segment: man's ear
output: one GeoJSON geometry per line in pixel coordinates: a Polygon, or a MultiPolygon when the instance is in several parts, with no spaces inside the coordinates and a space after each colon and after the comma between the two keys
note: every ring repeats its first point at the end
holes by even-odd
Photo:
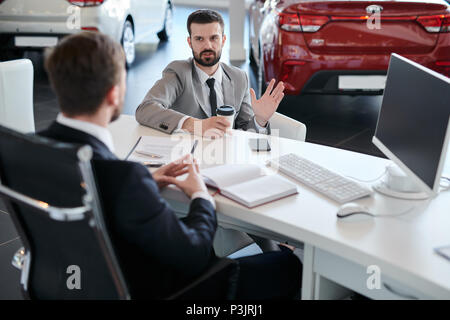
{"type": "Polygon", "coordinates": [[[188,44],[191,49],[192,49],[191,39],[189,35],[187,38],[187,40],[188,44]]]}
{"type": "Polygon", "coordinates": [[[225,34],[223,34],[222,45],[223,47],[226,41],[226,39],[227,39],[225,34]]]}

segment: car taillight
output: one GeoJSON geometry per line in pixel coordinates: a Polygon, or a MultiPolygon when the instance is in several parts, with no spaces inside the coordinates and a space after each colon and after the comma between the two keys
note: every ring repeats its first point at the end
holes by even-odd
{"type": "Polygon", "coordinates": [[[85,31],[88,31],[97,32],[100,30],[96,27],[82,27],[81,29],[85,31]]]}
{"type": "Polygon", "coordinates": [[[68,0],[68,2],[74,5],[82,7],[97,6],[98,6],[107,1],[105,0],[68,0]]]}
{"type": "Polygon", "coordinates": [[[435,33],[442,32],[450,32],[450,14],[446,15],[442,15],[424,16],[420,16],[417,18],[417,22],[418,22],[429,32],[435,33]]]}
{"type": "MultiPolygon", "coordinates": [[[[332,16],[331,19],[333,21],[367,21],[371,19],[374,19],[370,16],[365,15],[367,16],[332,16]]],[[[416,20],[417,16],[394,17],[396,16],[381,16],[380,19],[382,21],[412,21],[416,20]]]]}
{"type": "Polygon", "coordinates": [[[328,23],[329,19],[327,16],[321,16],[305,15],[301,15],[300,17],[300,21],[301,27],[303,32],[314,32],[318,31],[321,27],[327,23],[328,23]]]}
{"type": "Polygon", "coordinates": [[[280,28],[286,31],[292,31],[299,32],[301,31],[300,22],[298,15],[295,13],[286,13],[283,12],[279,13],[278,21],[280,28]]]}
{"type": "Polygon", "coordinates": [[[441,28],[441,32],[450,32],[450,14],[444,17],[443,22],[441,28]]]}
{"type": "Polygon", "coordinates": [[[286,31],[303,32],[316,32],[324,25],[330,20],[327,16],[300,15],[296,13],[292,13],[280,12],[278,15],[278,21],[280,28],[286,31]]]}

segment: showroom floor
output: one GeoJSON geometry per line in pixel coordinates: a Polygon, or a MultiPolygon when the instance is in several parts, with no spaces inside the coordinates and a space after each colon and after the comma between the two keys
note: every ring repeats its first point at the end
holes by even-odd
{"type": "MultiPolygon", "coordinates": [[[[378,113],[381,103],[381,96],[336,96],[309,95],[298,97],[286,97],[280,106],[278,111],[307,124],[307,141],[379,156],[382,154],[372,145],[371,140],[375,129],[378,113]]],[[[174,16],[174,33],[170,41],[159,45],[156,36],[147,43],[137,46],[137,61],[128,73],[127,82],[127,94],[124,109],[124,114],[133,114],[136,108],[154,82],[160,78],[162,69],[171,61],[177,59],[185,59],[192,54],[186,42],[187,31],[185,25],[187,17],[194,8],[182,7],[177,7],[174,16]]],[[[0,202],[0,299],[21,299],[21,294],[19,285],[20,275],[19,271],[13,268],[10,262],[14,252],[22,245],[8,213],[0,202]]],[[[37,131],[44,129],[55,119],[58,112],[58,106],[56,98],[51,89],[42,66],[42,54],[35,52],[30,52],[25,55],[32,60],[35,68],[35,84],[34,88],[35,120],[37,131]]],[[[255,75],[246,62],[235,64],[249,72],[252,87],[256,88],[255,75]]],[[[228,45],[223,50],[222,61],[229,62],[228,45]]],[[[226,11],[221,11],[227,24],[228,16],[226,11]]],[[[246,27],[245,36],[246,40],[248,32],[246,27]]]]}

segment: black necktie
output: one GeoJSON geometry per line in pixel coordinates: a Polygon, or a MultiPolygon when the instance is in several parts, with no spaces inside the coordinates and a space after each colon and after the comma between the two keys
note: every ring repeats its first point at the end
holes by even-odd
{"type": "Polygon", "coordinates": [[[210,89],[210,94],[209,98],[211,107],[211,112],[212,116],[216,116],[217,115],[216,111],[217,107],[217,101],[216,92],[214,88],[215,80],[214,78],[211,78],[206,81],[206,82],[208,86],[210,89]]]}

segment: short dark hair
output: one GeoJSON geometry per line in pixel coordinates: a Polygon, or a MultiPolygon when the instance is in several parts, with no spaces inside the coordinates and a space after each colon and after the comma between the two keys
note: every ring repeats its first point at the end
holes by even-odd
{"type": "Polygon", "coordinates": [[[109,90],[120,82],[121,73],[125,65],[125,55],[121,45],[113,40],[108,36],[99,32],[81,32],[66,37],[55,47],[46,52],[45,68],[49,76],[50,82],[58,98],[61,111],[69,116],[84,115],[90,115],[95,114],[109,90]]]}
{"type": "Polygon", "coordinates": [[[224,32],[224,21],[221,15],[217,12],[213,10],[207,9],[200,9],[190,14],[187,21],[187,28],[190,36],[191,34],[191,23],[206,24],[216,22],[220,24],[222,31],[223,34],[224,32]]]}

